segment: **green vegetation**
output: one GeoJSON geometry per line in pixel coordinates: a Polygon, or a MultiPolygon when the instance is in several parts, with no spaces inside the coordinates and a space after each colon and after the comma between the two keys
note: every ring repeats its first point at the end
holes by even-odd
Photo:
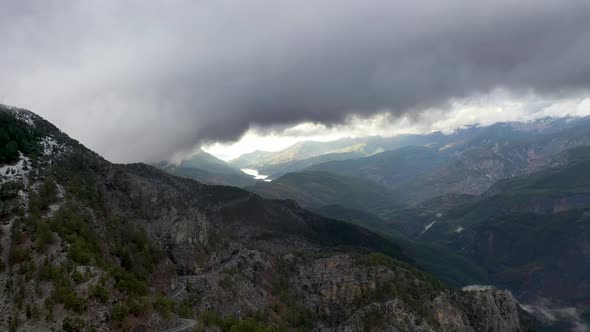
{"type": "Polygon", "coordinates": [[[304,206],[310,208],[317,208],[322,206],[335,204],[361,210],[378,212],[384,209],[388,209],[395,205],[395,200],[389,190],[373,182],[357,177],[338,175],[333,173],[304,171],[306,172],[290,173],[270,182],[261,182],[246,189],[268,198],[292,199],[304,206]]]}
{"type": "Polygon", "coordinates": [[[165,256],[160,249],[153,244],[144,230],[133,224],[118,218],[110,218],[107,222],[107,237],[110,244],[109,252],[120,259],[122,268],[129,273],[133,274],[136,279],[140,280],[144,280],[145,276],[150,274],[155,271],[156,267],[165,256]]]}
{"type": "Polygon", "coordinates": [[[69,256],[73,261],[82,265],[102,265],[103,261],[99,244],[99,239],[95,230],[92,229],[89,223],[75,205],[69,204],[57,212],[50,222],[51,230],[57,233],[61,238],[69,243],[69,256]]]}
{"type": "Polygon", "coordinates": [[[233,290],[235,286],[235,282],[232,276],[226,274],[219,282],[219,286],[225,289],[229,290],[233,290]]]}
{"type": "Polygon", "coordinates": [[[58,303],[63,303],[65,308],[80,313],[86,311],[86,304],[85,300],[77,295],[72,287],[68,285],[69,286],[59,286],[55,288],[51,296],[54,301],[58,303]]]}
{"type": "Polygon", "coordinates": [[[392,188],[409,183],[419,176],[425,174],[439,166],[445,161],[443,154],[439,153],[439,149],[422,146],[410,146],[395,150],[387,151],[368,157],[328,162],[311,166],[306,170],[311,171],[319,171],[348,176],[358,176],[368,179],[380,179],[380,182],[392,188]]]}
{"type": "Polygon", "coordinates": [[[22,207],[19,202],[18,197],[18,192],[24,189],[23,183],[20,181],[13,181],[0,184],[0,218],[7,218],[16,214],[22,214],[22,207]]]}
{"type": "Polygon", "coordinates": [[[37,191],[31,191],[29,194],[29,209],[30,213],[39,218],[41,211],[46,211],[51,204],[56,202],[58,197],[57,186],[54,180],[50,178],[46,178],[38,189],[37,191]]]}
{"type": "Polygon", "coordinates": [[[325,246],[339,246],[343,248],[357,248],[361,250],[367,250],[383,253],[401,260],[408,260],[408,257],[405,256],[402,249],[393,241],[362,227],[346,222],[322,218],[315,216],[309,215],[310,222],[308,224],[311,234],[309,235],[312,239],[325,246]]]}
{"type": "Polygon", "coordinates": [[[415,279],[419,280],[424,284],[426,288],[434,290],[442,290],[447,288],[442,282],[426,272],[419,270],[409,264],[395,259],[389,256],[379,253],[372,253],[365,255],[359,255],[355,261],[355,264],[369,266],[382,266],[393,270],[396,269],[402,269],[413,275],[415,279]]]}
{"type": "Polygon", "coordinates": [[[40,151],[40,146],[38,142],[40,138],[40,133],[32,127],[16,119],[14,115],[4,112],[0,112],[0,164],[16,162],[19,158],[19,151],[26,155],[37,153],[40,151]]]}
{"type": "Polygon", "coordinates": [[[86,324],[83,319],[82,319],[78,317],[73,318],[71,317],[65,317],[62,323],[62,328],[64,332],[82,332],[86,324]]]}
{"type": "Polygon", "coordinates": [[[138,277],[132,273],[125,271],[119,267],[112,267],[109,274],[113,277],[116,282],[116,286],[118,289],[131,295],[144,296],[148,294],[148,287],[146,281],[138,277]]]}
{"type": "MultiPolygon", "coordinates": [[[[102,196],[97,188],[92,162],[86,157],[79,155],[71,160],[65,160],[66,167],[55,167],[39,175],[40,186],[29,192],[30,204],[30,216],[17,218],[13,224],[11,237],[12,243],[8,261],[12,266],[17,265],[19,274],[23,276],[23,280],[35,280],[35,294],[42,296],[41,282],[51,282],[55,288],[45,302],[44,317],[49,320],[53,320],[53,304],[60,303],[72,313],[86,313],[88,298],[109,305],[111,284],[126,295],[119,306],[111,307],[113,320],[120,321],[130,314],[141,316],[155,309],[163,314],[175,311],[174,304],[150,297],[147,278],[156,268],[164,256],[148,237],[144,230],[119,218],[110,217],[104,208],[102,196]],[[93,275],[79,266],[95,266],[107,273],[98,284],[91,284],[85,294],[76,289],[74,285],[88,282],[93,275]],[[67,252],[67,260],[55,265],[55,257],[47,254],[49,246],[59,243],[67,252]],[[59,192],[57,182],[65,189],[65,200],[50,218],[44,217],[50,205],[58,201],[59,192]],[[44,261],[37,267],[30,258],[38,254],[46,255],[44,261]]],[[[40,315],[39,310],[26,301],[25,286],[17,284],[14,288],[16,303],[31,319],[40,315]]],[[[64,320],[62,328],[67,331],[80,331],[84,328],[75,317],[64,320]]],[[[3,186],[0,192],[4,197],[15,197],[13,192],[21,187],[10,188],[3,186]]]]}
{"type": "MultiPolygon", "coordinates": [[[[332,205],[316,209],[315,212],[327,217],[348,222],[368,229],[399,245],[407,255],[413,260],[413,264],[432,274],[449,285],[457,287],[468,284],[487,284],[488,280],[487,272],[483,268],[452,250],[442,245],[415,241],[410,239],[395,227],[376,216],[369,213],[336,205],[332,205]]],[[[415,220],[417,217],[411,215],[402,217],[399,219],[415,220]]]]}
{"type": "Polygon", "coordinates": [[[221,173],[190,167],[178,167],[169,165],[162,168],[167,173],[181,177],[192,179],[202,183],[218,185],[226,185],[238,187],[243,187],[254,184],[256,181],[251,177],[243,173],[221,173]]]}
{"type": "Polygon", "coordinates": [[[201,315],[200,319],[205,327],[210,327],[217,326],[224,332],[270,332],[281,331],[278,329],[270,326],[264,322],[258,319],[262,317],[255,316],[242,319],[237,319],[233,317],[229,317],[225,318],[213,311],[207,310],[201,315]]]}
{"type": "Polygon", "coordinates": [[[127,302],[129,307],[129,312],[137,317],[141,316],[143,313],[148,312],[151,308],[151,304],[148,297],[136,297],[132,296],[131,298],[130,296],[127,302]]]}
{"type": "Polygon", "coordinates": [[[111,312],[111,318],[114,320],[119,322],[124,320],[129,314],[129,308],[126,306],[122,304],[117,304],[112,307],[111,312]]]}
{"type": "Polygon", "coordinates": [[[161,315],[166,316],[167,316],[175,310],[175,305],[173,301],[169,298],[164,296],[159,296],[156,300],[154,304],[154,309],[156,309],[161,315]]]}
{"type": "Polygon", "coordinates": [[[109,301],[110,295],[110,293],[107,288],[100,284],[96,284],[98,285],[92,285],[89,290],[89,297],[92,298],[96,299],[101,303],[105,304],[109,301]]]}
{"type": "Polygon", "coordinates": [[[401,300],[414,312],[421,318],[427,320],[431,326],[437,326],[437,322],[427,304],[427,300],[431,300],[442,291],[447,289],[440,281],[427,273],[416,269],[406,263],[398,261],[388,256],[377,253],[365,255],[360,255],[356,257],[354,264],[373,267],[384,267],[396,272],[396,278],[393,280],[376,280],[374,288],[365,292],[360,300],[364,304],[368,304],[376,302],[383,302],[392,298],[397,298],[401,300]]]}

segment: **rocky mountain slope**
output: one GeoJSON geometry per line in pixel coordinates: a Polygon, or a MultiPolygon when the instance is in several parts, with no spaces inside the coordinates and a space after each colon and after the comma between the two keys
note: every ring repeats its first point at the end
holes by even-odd
{"type": "Polygon", "coordinates": [[[170,175],[145,164],[116,165],[108,162],[68,137],[46,121],[28,111],[1,106],[0,126],[6,134],[2,154],[8,156],[2,167],[2,214],[0,287],[2,291],[0,330],[136,330],[159,331],[197,325],[206,330],[241,331],[310,330],[325,331],[370,330],[434,331],[439,330],[472,331],[519,331],[529,329],[534,323],[507,292],[494,290],[468,292],[446,287],[432,277],[407,264],[412,260],[394,243],[358,226],[318,216],[303,209],[291,201],[267,200],[241,189],[207,185],[170,175]],[[17,155],[11,152],[16,144],[17,155]]]}
{"type": "Polygon", "coordinates": [[[422,237],[428,241],[443,241],[486,267],[498,285],[511,288],[524,299],[532,301],[548,297],[562,304],[586,304],[590,298],[590,294],[586,276],[590,273],[589,234],[590,180],[588,172],[590,168],[590,147],[580,147],[564,152],[554,166],[539,172],[501,181],[496,184],[483,195],[470,203],[461,204],[444,212],[440,211],[442,215],[422,237]]]}

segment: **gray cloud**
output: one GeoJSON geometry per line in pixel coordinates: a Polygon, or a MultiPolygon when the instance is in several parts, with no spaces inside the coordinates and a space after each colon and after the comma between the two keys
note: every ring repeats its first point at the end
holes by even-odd
{"type": "Polygon", "coordinates": [[[370,115],[387,109],[394,114],[411,114],[429,107],[444,108],[451,99],[464,98],[502,88],[517,94],[561,95],[587,91],[590,84],[590,3],[586,0],[498,0],[470,1],[466,0],[424,1],[418,4],[408,1],[364,0],[273,1],[269,0],[235,1],[6,1],[0,14],[0,39],[3,43],[0,59],[0,102],[28,107],[46,117],[91,147],[115,161],[154,160],[167,157],[180,150],[189,150],[196,142],[237,139],[249,126],[281,126],[308,120],[331,124],[341,122],[351,115],[370,115]]]}

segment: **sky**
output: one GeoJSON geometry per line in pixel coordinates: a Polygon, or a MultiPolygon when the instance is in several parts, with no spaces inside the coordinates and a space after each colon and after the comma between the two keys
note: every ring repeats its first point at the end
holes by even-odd
{"type": "Polygon", "coordinates": [[[201,146],[226,160],[255,149],[279,149],[302,139],[326,140],[340,137],[450,130],[467,124],[529,119],[545,115],[587,114],[590,81],[590,0],[428,0],[419,2],[392,0],[327,0],[305,1],[253,0],[246,2],[223,0],[210,1],[20,0],[0,0],[0,74],[0,103],[28,108],[49,120],[70,135],[114,162],[155,161],[186,155],[201,146]]]}

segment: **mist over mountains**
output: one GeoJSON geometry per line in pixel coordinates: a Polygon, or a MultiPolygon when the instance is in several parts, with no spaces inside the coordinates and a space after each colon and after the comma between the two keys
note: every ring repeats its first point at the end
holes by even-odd
{"type": "MultiPolygon", "coordinates": [[[[489,126],[472,126],[449,134],[405,135],[390,138],[374,137],[343,139],[331,142],[301,142],[283,151],[249,153],[229,162],[229,166],[255,168],[269,175],[272,181],[249,184],[246,189],[268,198],[291,199],[320,214],[366,227],[400,243],[419,265],[450,284],[461,285],[468,283],[491,284],[512,290],[518,299],[531,306],[557,312],[565,307],[573,307],[584,314],[589,295],[585,277],[589,271],[587,212],[590,202],[587,179],[587,151],[590,144],[590,119],[586,117],[548,118],[526,122],[499,123],[489,126]]],[[[583,324],[584,318],[576,317],[573,324],[583,324]]]]}

